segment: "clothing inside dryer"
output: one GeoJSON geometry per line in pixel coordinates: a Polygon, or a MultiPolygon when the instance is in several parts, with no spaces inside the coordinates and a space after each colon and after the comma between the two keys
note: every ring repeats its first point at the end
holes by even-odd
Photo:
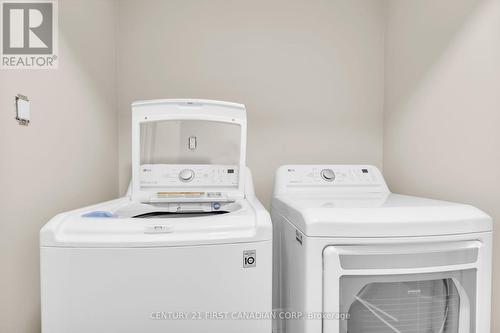
{"type": "Polygon", "coordinates": [[[458,291],[452,278],[421,281],[395,282],[381,282],[371,283],[364,286],[358,294],[354,296],[355,300],[350,307],[349,312],[350,316],[347,326],[347,333],[376,333],[380,332],[395,333],[458,333],[459,321],[460,299],[458,291]]]}

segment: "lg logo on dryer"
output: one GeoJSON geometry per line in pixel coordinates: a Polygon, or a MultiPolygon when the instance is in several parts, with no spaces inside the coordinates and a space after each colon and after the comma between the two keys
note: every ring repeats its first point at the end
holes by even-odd
{"type": "Polygon", "coordinates": [[[243,268],[257,267],[256,266],[256,250],[245,250],[247,251],[243,251],[243,268]]]}
{"type": "Polygon", "coordinates": [[[1,68],[56,68],[57,64],[57,1],[41,0],[23,1],[5,0],[1,2],[2,31],[1,35],[2,43],[1,68]]]}

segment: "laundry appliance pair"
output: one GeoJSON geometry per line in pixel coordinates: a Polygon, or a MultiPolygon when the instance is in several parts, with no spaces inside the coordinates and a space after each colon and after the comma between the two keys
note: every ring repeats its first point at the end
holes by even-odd
{"type": "Polygon", "coordinates": [[[398,332],[445,333],[489,333],[491,268],[491,218],[470,206],[390,194],[381,173],[373,166],[345,165],[287,165],[277,171],[270,216],[255,196],[251,175],[246,165],[246,113],[242,104],[202,100],[155,100],[132,103],[132,179],[126,197],[57,215],[42,228],[40,236],[41,270],[42,333],[160,333],[168,332],[259,333],[263,332],[346,333],[398,332]]]}

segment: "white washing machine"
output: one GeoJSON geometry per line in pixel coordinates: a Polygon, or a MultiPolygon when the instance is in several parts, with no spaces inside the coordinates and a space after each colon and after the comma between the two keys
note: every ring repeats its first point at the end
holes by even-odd
{"type": "Polygon", "coordinates": [[[245,167],[246,115],[244,105],[202,100],[157,100],[132,103],[132,183],[127,197],[57,215],[44,226],[40,232],[42,333],[158,333],[173,332],[254,333],[271,331],[271,317],[263,315],[272,311],[272,227],[269,214],[256,198],[249,170],[245,167]]]}
{"type": "Polygon", "coordinates": [[[287,165],[277,170],[271,213],[274,226],[274,256],[275,264],[273,306],[281,311],[275,330],[290,333],[490,333],[491,270],[492,252],[492,219],[472,206],[394,194],[390,193],[379,170],[372,166],[350,165],[287,165]]]}

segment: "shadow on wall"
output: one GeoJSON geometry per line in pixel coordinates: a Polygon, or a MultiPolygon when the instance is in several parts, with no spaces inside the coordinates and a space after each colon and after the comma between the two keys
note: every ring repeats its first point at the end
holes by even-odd
{"type": "Polygon", "coordinates": [[[434,71],[446,58],[447,54],[454,44],[485,4],[492,0],[442,0],[438,1],[428,0],[412,0],[403,2],[395,0],[388,0],[386,4],[386,73],[390,85],[386,91],[386,108],[390,110],[402,107],[412,100],[412,96],[418,92],[423,84],[433,75],[434,71]],[[397,84],[391,84],[391,78],[397,75],[397,84]],[[402,26],[406,27],[403,29],[390,29],[402,26]]]}
{"type": "Polygon", "coordinates": [[[39,229],[52,217],[58,213],[93,203],[110,199],[117,195],[117,133],[115,95],[114,0],[65,0],[58,2],[59,12],[59,68],[55,70],[0,70],[0,183],[4,194],[1,198],[0,221],[0,261],[2,265],[0,277],[0,332],[36,333],[40,331],[39,274],[39,229]],[[31,100],[32,120],[28,127],[20,127],[13,118],[13,97],[18,93],[26,94],[31,100]]]}
{"type": "MultiPolygon", "coordinates": [[[[498,88],[500,84],[500,0],[444,0],[440,1],[422,0],[388,0],[386,4],[386,83],[384,125],[384,172],[393,191],[473,204],[489,213],[496,221],[500,220],[500,209],[498,202],[500,195],[500,153],[498,145],[500,138],[498,127],[500,120],[498,88]]],[[[499,257],[494,254],[492,333],[500,330],[500,321],[498,314],[500,310],[499,257]]],[[[500,253],[500,239],[495,236],[493,253],[500,253]]]]}
{"type": "Polygon", "coordinates": [[[384,170],[393,190],[402,191],[452,200],[463,200],[488,207],[494,207],[492,197],[474,201],[460,190],[450,193],[447,183],[464,188],[477,188],[477,183],[483,175],[489,179],[482,184],[485,192],[494,191],[500,180],[484,172],[478,173],[478,165],[494,165],[500,157],[496,148],[488,143],[496,139],[497,125],[500,121],[498,109],[498,98],[500,43],[500,3],[496,0],[445,0],[441,1],[419,0],[400,1],[392,0],[387,2],[386,55],[386,76],[384,130],[384,170]],[[470,174],[478,174],[478,177],[462,177],[470,174]],[[407,172],[413,172],[410,178],[407,172]]]}
{"type": "Polygon", "coordinates": [[[136,99],[184,97],[205,98],[238,102],[246,105],[248,113],[248,162],[253,174],[257,195],[265,205],[269,205],[275,169],[280,165],[288,163],[370,163],[380,167],[382,163],[382,140],[384,23],[382,0],[324,0],[226,1],[149,1],[147,7],[138,1],[119,1],[118,83],[120,134],[120,189],[123,194],[130,179],[130,102],[136,99]]]}

